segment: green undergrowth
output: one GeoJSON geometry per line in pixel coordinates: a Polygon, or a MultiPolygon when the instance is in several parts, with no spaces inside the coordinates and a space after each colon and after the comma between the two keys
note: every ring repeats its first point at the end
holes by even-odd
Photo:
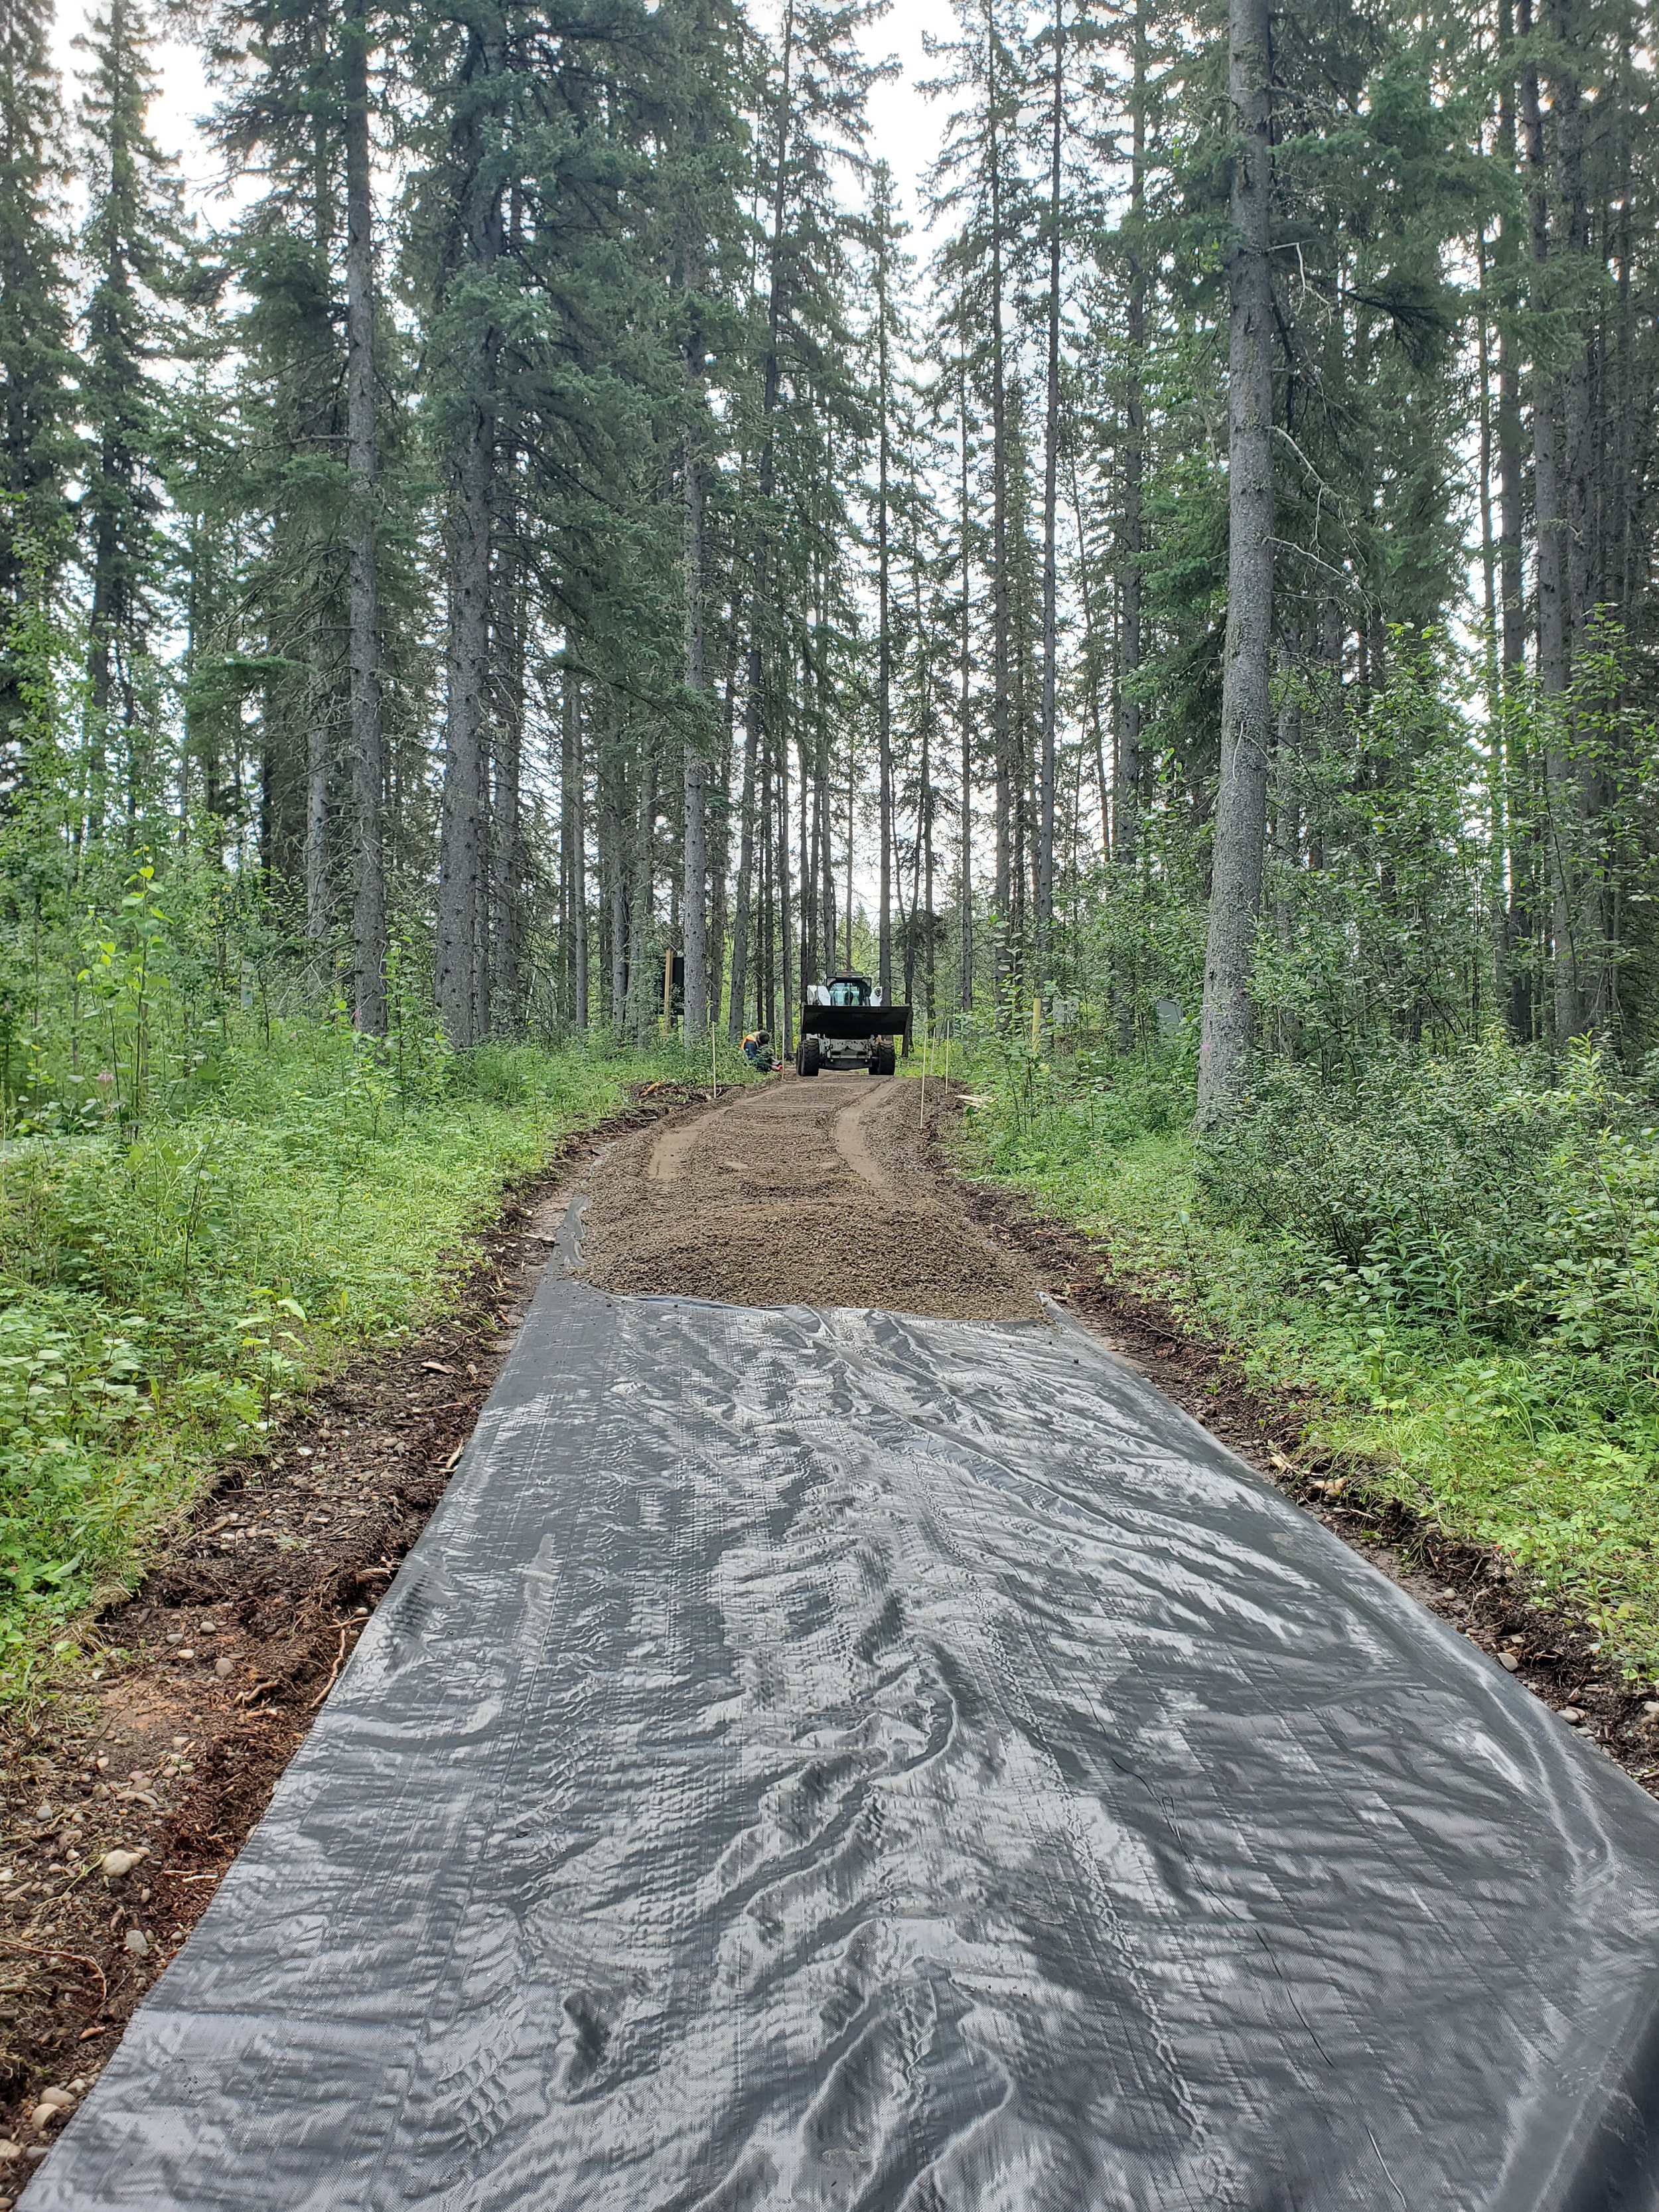
{"type": "Polygon", "coordinates": [[[696,1076],[679,1052],[489,1046],[459,1059],[429,1049],[417,1071],[327,1020],[264,1022],[217,1040],[167,1103],[137,1128],[110,1120],[104,1134],[28,1134],[0,1146],[0,1697],[15,1694],[75,1656],[75,1618],[138,1572],[167,1526],[226,1455],[254,1450],[281,1408],[363,1346],[392,1341],[441,1312],[465,1265],[465,1236],[497,1212],[504,1187],[533,1171],[568,1133],[592,1125],[625,1101],[631,1083],[696,1076]]]}
{"type": "Polygon", "coordinates": [[[1340,1089],[1266,1070],[1217,1138],[1193,1135],[1190,1073],[1178,1052],[1162,1066],[1084,1055],[1061,1060],[980,1048],[964,1143],[975,1171],[1025,1191],[1041,1212],[1079,1227],[1104,1247],[1112,1269],[1235,1347],[1254,1383],[1311,1393],[1318,1407],[1307,1441],[1361,1467],[1364,1497],[1400,1501],[1452,1536],[1500,1550],[1540,1601],[1577,1613],[1634,1679],[1659,1675],[1659,1160],[1651,1099],[1638,1084],[1619,1085],[1590,1054],[1552,1076],[1496,1045],[1445,1061],[1390,1058],[1340,1089]]]}

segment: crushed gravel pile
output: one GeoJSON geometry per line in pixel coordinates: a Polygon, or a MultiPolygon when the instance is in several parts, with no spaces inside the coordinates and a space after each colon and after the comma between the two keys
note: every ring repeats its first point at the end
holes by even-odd
{"type": "Polygon", "coordinates": [[[716,1109],[620,1142],[594,1171],[581,1241],[588,1273],[600,1288],[632,1294],[688,1295],[741,1305],[861,1306],[946,1318],[1007,1320],[1042,1316],[1034,1279],[1019,1260],[995,1252],[924,1165],[917,1086],[858,1073],[801,1080],[792,1074],[733,1094],[716,1109]]]}

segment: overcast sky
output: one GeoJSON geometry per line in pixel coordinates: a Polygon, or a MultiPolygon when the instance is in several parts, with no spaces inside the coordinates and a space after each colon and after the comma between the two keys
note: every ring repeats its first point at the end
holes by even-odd
{"type": "MultiPolygon", "coordinates": [[[[917,221],[917,182],[933,156],[940,118],[935,107],[916,91],[917,83],[932,72],[922,46],[927,30],[943,34],[952,27],[949,0],[896,0],[890,15],[870,33],[866,47],[873,59],[895,55],[903,66],[902,77],[877,86],[872,100],[872,154],[885,157],[895,172],[913,223],[917,221]]],[[[213,98],[195,48],[167,41],[158,50],[163,86],[152,121],[156,141],[179,156],[193,207],[211,217],[218,178],[197,125],[213,98]]],[[[73,51],[72,41],[94,9],[81,0],[60,0],[55,44],[71,112],[76,95],[73,78],[85,58],[73,51]]],[[[222,221],[227,209],[222,200],[216,213],[222,221]]]]}

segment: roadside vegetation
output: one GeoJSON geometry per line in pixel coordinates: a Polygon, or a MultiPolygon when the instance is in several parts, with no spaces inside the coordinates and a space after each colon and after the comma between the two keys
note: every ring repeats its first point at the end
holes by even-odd
{"type": "Polygon", "coordinates": [[[1185,1033],[1130,1055],[1071,1038],[981,1040],[971,1066],[970,1152],[977,1166],[1103,1243],[1114,1272],[1153,1291],[1189,1322],[1231,1341],[1255,1381],[1312,1389],[1323,1403],[1311,1440],[1363,1466],[1354,1486],[1401,1501],[1449,1533],[1505,1552],[1543,1599],[1581,1612],[1633,1674],[1659,1674],[1659,1103],[1653,1068],[1633,1075],[1585,1044],[1553,1064],[1497,1037],[1435,1053],[1380,1045],[1342,1080],[1309,1065],[1258,1055],[1229,1115],[1195,1133],[1196,1057],[1185,1033]]]}
{"type": "Polygon", "coordinates": [[[395,988],[386,1036],[366,1038],[314,987],[257,903],[239,917],[221,909],[222,884],[179,865],[161,887],[143,861],[125,878],[82,882],[91,900],[72,928],[43,901],[0,998],[0,1681],[17,1688],[46,1657],[70,1656],[74,1618],[97,1593],[129,1583],[167,1522],[226,1454],[253,1449],[283,1405],[357,1348],[396,1338],[441,1310],[465,1258],[465,1234],[493,1215],[505,1185],[535,1170],[562,1137],[624,1104],[634,1084],[699,1074],[678,1044],[621,1048],[604,1031],[557,1047],[495,1041],[457,1056],[430,1012],[429,988],[395,988]]]}

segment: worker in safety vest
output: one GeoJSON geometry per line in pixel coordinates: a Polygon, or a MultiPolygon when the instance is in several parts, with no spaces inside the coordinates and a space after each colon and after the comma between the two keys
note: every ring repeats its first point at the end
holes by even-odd
{"type": "Polygon", "coordinates": [[[775,1063],[769,1031],[761,1029],[745,1035],[742,1040],[741,1048],[745,1060],[758,1072],[764,1073],[772,1072],[775,1063]]]}

